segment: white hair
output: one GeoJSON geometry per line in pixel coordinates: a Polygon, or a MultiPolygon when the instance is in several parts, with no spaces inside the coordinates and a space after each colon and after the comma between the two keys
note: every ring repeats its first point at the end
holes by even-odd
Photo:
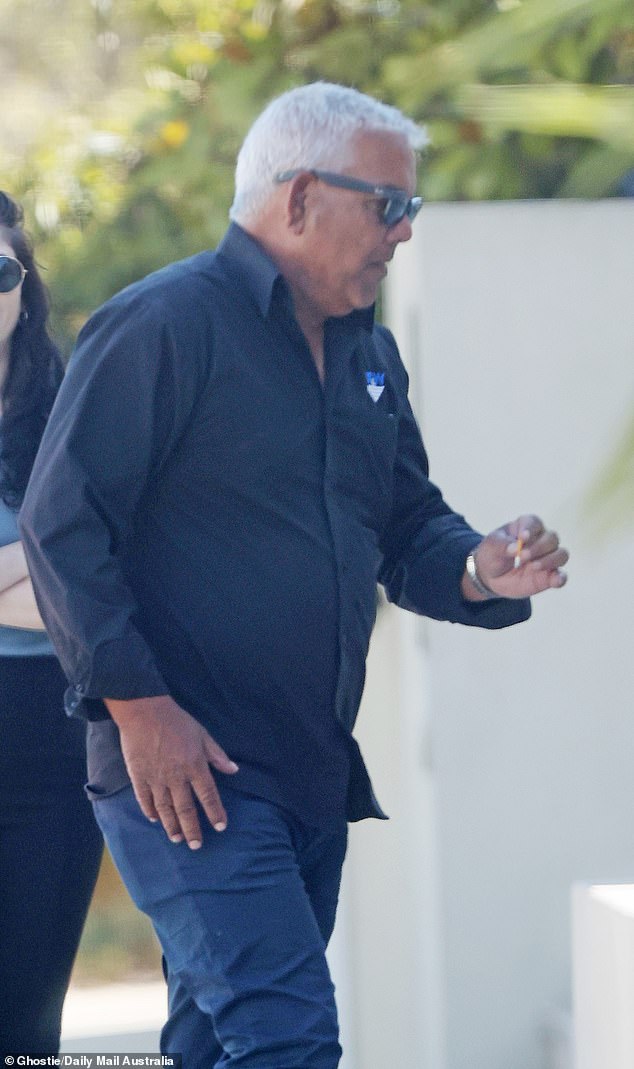
{"type": "Polygon", "coordinates": [[[354,139],[361,131],[402,133],[413,151],[421,150],[428,140],[424,129],[391,105],[387,105],[354,89],[327,82],[316,82],[287,91],[270,103],[254,122],[246,136],[237,158],[234,201],[229,213],[231,219],[241,223],[256,215],[272,194],[276,174],[296,168],[319,169],[345,166],[354,139]]]}

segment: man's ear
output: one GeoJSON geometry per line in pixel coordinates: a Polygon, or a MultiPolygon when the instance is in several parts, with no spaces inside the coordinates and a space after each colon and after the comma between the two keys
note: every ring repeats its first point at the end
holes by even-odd
{"type": "Polygon", "coordinates": [[[303,231],[306,220],[306,200],[308,188],[314,180],[314,176],[308,171],[303,171],[293,178],[289,186],[287,205],[287,223],[290,229],[299,234],[303,231]]]}

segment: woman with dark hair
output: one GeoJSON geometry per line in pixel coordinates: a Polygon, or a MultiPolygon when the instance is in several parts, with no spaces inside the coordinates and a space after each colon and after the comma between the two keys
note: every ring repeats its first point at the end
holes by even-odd
{"type": "Polygon", "coordinates": [[[84,726],[64,716],[63,697],[66,683],[38,613],[17,528],[17,516],[38,446],[63,373],[59,352],[47,332],[48,301],[22,221],[22,211],[5,192],[0,194],[0,1054],[53,1054],[59,1051],[62,1005],[99,866],[103,844],[82,787],[85,781],[84,726]]]}

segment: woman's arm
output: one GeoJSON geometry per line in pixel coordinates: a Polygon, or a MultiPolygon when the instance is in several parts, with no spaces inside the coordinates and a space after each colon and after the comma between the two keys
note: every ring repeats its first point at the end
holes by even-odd
{"type": "Polygon", "coordinates": [[[38,610],[21,541],[16,541],[0,547],[0,625],[33,630],[44,630],[44,625],[38,610]]]}
{"type": "Polygon", "coordinates": [[[0,592],[4,591],[29,576],[28,568],[21,541],[15,541],[0,547],[0,592]]]}
{"type": "Polygon", "coordinates": [[[16,628],[45,631],[44,624],[38,610],[30,578],[27,575],[9,587],[0,591],[0,625],[16,628]]]}

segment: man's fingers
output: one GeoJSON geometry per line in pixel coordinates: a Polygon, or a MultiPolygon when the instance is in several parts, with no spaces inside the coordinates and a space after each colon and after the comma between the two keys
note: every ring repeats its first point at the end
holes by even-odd
{"type": "Polygon", "coordinates": [[[212,825],[217,832],[225,831],[227,824],[227,816],[215,783],[207,765],[198,777],[192,777],[190,783],[173,784],[167,789],[163,788],[160,794],[153,795],[151,790],[147,785],[139,789],[135,788],[135,795],[144,814],[151,821],[159,820],[171,842],[179,843],[185,840],[191,849],[198,849],[202,844],[202,835],[195,795],[212,825]]]}
{"type": "Polygon", "coordinates": [[[156,809],[154,802],[153,794],[149,785],[144,782],[142,783],[137,782],[131,773],[131,781],[135,796],[140,807],[146,818],[152,822],[157,822],[159,819],[159,815],[156,809]]]}
{"type": "Polygon", "coordinates": [[[556,550],[559,544],[559,539],[557,534],[552,531],[545,531],[533,541],[528,543],[528,547],[531,559],[535,560],[548,554],[556,550]]]}
{"type": "Polygon", "coordinates": [[[196,801],[197,797],[210,822],[216,831],[224,831],[227,825],[227,817],[214,781],[206,766],[205,771],[197,777],[192,776],[191,781],[172,785],[170,791],[154,802],[162,824],[170,840],[175,843],[186,841],[190,849],[199,849],[202,844],[202,833],[196,801]]]}
{"type": "Polygon", "coordinates": [[[221,747],[206,733],[204,743],[205,756],[210,764],[219,771],[228,774],[235,774],[239,769],[238,765],[230,759],[221,747]]]}
{"type": "Polygon", "coordinates": [[[568,558],[568,553],[559,546],[559,537],[555,531],[543,531],[537,537],[532,536],[508,544],[506,550],[507,556],[516,556],[522,564],[531,562],[542,567],[551,567],[556,553],[564,554],[555,566],[563,564],[568,558]]]}
{"type": "Polygon", "coordinates": [[[170,803],[164,802],[157,806],[159,814],[160,821],[167,835],[171,842],[176,844],[183,841],[184,836],[180,829],[180,825],[175,813],[174,807],[170,803]]]}
{"type": "Polygon", "coordinates": [[[165,829],[171,841],[176,843],[185,839],[190,849],[199,849],[202,844],[202,834],[198,814],[192,792],[188,783],[182,783],[171,787],[171,801],[165,808],[165,821],[161,807],[157,805],[165,829]]]}
{"type": "Polygon", "coordinates": [[[554,552],[544,554],[538,558],[529,562],[529,567],[535,571],[554,571],[563,567],[567,562],[569,558],[569,552],[562,547],[558,547],[554,552]]]}
{"type": "Polygon", "coordinates": [[[522,538],[523,541],[534,541],[544,530],[544,526],[540,518],[533,514],[526,514],[519,517],[507,528],[515,538],[522,538]]]}
{"type": "Polygon", "coordinates": [[[199,801],[205,813],[213,827],[218,832],[225,831],[227,824],[227,816],[221,800],[214,780],[207,767],[204,774],[192,779],[192,786],[199,801]]]}

